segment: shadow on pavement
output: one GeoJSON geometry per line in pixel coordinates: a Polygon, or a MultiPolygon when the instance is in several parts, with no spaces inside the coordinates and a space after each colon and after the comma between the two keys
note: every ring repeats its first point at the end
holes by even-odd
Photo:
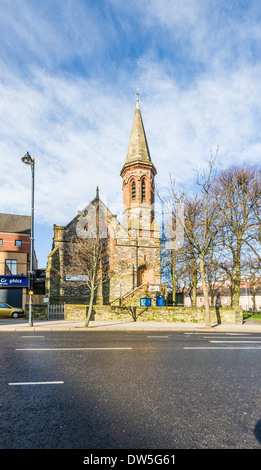
{"type": "Polygon", "coordinates": [[[261,419],[259,420],[258,420],[254,429],[254,434],[258,442],[261,443],[261,419]]]}

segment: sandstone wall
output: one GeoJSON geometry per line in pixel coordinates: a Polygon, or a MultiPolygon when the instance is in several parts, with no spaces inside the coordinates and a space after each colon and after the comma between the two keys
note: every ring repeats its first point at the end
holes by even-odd
{"type": "MultiPolygon", "coordinates": [[[[204,308],[168,307],[135,307],[135,313],[138,321],[144,322],[148,321],[169,322],[193,322],[198,323],[205,322],[205,312],[204,308]]],[[[115,307],[95,305],[93,311],[91,320],[102,321],[131,321],[133,318],[133,309],[132,311],[127,307],[115,307]]],[[[212,324],[220,323],[227,324],[242,324],[243,318],[243,310],[240,308],[236,309],[230,308],[211,308],[211,320],[212,324]]],[[[85,320],[87,310],[88,306],[84,305],[74,305],[73,304],[65,306],[65,320],[85,320]]]]}

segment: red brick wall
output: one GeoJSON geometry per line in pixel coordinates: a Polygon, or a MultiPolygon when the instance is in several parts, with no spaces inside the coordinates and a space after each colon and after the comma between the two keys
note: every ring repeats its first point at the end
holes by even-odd
{"type": "Polygon", "coordinates": [[[25,252],[29,254],[30,252],[30,235],[28,234],[20,234],[6,233],[0,232],[0,237],[3,241],[2,245],[0,245],[0,251],[18,252],[23,253],[25,252]],[[22,246],[15,246],[15,241],[18,240],[22,241],[22,246]]]}
{"type": "Polygon", "coordinates": [[[17,274],[22,274],[27,275],[29,267],[30,243],[30,234],[20,234],[0,232],[0,237],[3,241],[0,247],[0,272],[2,276],[6,273],[5,266],[5,259],[17,259],[17,274]],[[16,239],[22,241],[22,246],[15,246],[16,239]]]}

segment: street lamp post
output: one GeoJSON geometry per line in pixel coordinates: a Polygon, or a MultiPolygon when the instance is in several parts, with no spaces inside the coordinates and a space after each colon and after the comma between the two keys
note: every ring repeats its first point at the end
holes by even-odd
{"type": "Polygon", "coordinates": [[[30,248],[30,260],[29,283],[29,326],[33,326],[32,311],[32,307],[33,285],[33,281],[34,265],[33,261],[34,251],[34,170],[35,160],[30,155],[28,151],[25,156],[20,159],[24,162],[23,163],[31,165],[32,179],[31,202],[31,225],[30,248]]]}

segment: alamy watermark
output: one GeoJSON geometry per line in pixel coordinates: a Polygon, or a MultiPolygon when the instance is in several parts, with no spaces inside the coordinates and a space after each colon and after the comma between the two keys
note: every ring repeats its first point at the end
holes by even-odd
{"type": "MultiPolygon", "coordinates": [[[[119,216],[112,214],[101,200],[88,204],[84,209],[78,212],[79,219],[76,226],[76,233],[77,237],[82,239],[93,238],[97,238],[105,239],[109,237],[119,240],[128,238],[130,234],[132,238],[146,238],[151,237],[160,238],[167,249],[177,250],[183,246],[184,242],[184,203],[180,202],[170,205],[166,203],[155,204],[151,206],[145,206],[141,205],[131,208],[123,207],[123,222],[119,222],[121,215],[119,210],[119,216]]],[[[122,201],[117,207],[122,208],[122,201]]],[[[118,205],[114,203],[114,207],[118,205]]]]}

